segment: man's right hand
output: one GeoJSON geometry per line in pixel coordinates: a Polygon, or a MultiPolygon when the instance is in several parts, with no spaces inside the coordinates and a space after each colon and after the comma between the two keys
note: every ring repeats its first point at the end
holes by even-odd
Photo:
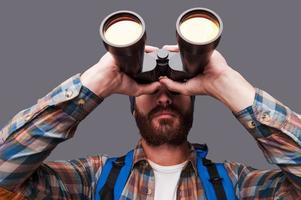
{"type": "MultiPolygon", "coordinates": [[[[114,93],[123,94],[130,96],[139,96],[143,94],[150,94],[156,91],[161,86],[160,82],[155,82],[148,84],[139,84],[134,80],[130,77],[121,71],[119,67],[116,63],[112,55],[108,51],[100,60],[99,62],[88,69],[81,75],[81,81],[83,85],[99,96],[104,98],[109,96],[114,93]]],[[[152,52],[158,49],[158,48],[151,46],[145,46],[145,52],[152,52]]]]}

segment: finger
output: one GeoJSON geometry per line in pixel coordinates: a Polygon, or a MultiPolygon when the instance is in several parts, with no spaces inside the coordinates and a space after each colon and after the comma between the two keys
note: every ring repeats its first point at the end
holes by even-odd
{"type": "Polygon", "coordinates": [[[158,50],[159,48],[154,46],[148,45],[146,45],[144,50],[147,54],[148,53],[158,50]]]}
{"type": "Polygon", "coordinates": [[[139,84],[138,83],[137,88],[135,96],[138,96],[146,94],[151,94],[158,90],[161,86],[160,82],[152,82],[154,83],[146,84],[139,84]]]}
{"type": "Polygon", "coordinates": [[[165,45],[161,48],[163,49],[167,49],[166,50],[174,52],[178,52],[179,50],[179,49],[178,45],[165,45]]]}
{"type": "Polygon", "coordinates": [[[169,90],[171,91],[180,93],[184,95],[191,95],[188,89],[187,90],[187,85],[186,83],[182,83],[175,81],[172,80],[166,77],[160,77],[159,82],[165,85],[168,89],[169,90]]]}

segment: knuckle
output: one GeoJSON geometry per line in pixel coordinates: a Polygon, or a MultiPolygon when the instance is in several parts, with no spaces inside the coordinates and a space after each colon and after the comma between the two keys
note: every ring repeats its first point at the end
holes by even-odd
{"type": "Polygon", "coordinates": [[[190,92],[186,90],[185,89],[182,93],[187,96],[191,95],[190,94],[190,92]]]}
{"type": "Polygon", "coordinates": [[[137,88],[136,89],[134,93],[135,96],[140,96],[142,92],[140,88],[139,87],[137,88]]]}
{"type": "Polygon", "coordinates": [[[190,96],[194,95],[193,91],[192,91],[189,89],[187,89],[186,92],[187,94],[186,95],[190,96]]]}

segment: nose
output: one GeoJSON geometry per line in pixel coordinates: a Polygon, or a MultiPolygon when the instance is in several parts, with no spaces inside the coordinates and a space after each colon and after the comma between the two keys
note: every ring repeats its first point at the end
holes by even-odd
{"type": "Polygon", "coordinates": [[[173,103],[171,102],[173,102],[169,92],[166,88],[161,88],[158,93],[158,95],[156,101],[157,105],[159,105],[163,107],[165,107],[171,104],[173,103]]]}

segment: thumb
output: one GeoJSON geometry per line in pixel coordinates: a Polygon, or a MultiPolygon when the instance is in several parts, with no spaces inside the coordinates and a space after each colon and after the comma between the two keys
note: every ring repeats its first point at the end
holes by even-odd
{"type": "Polygon", "coordinates": [[[154,83],[146,84],[139,84],[137,85],[137,89],[135,95],[135,96],[139,96],[145,94],[151,94],[158,90],[161,86],[160,82],[152,82],[154,83]]]}
{"type": "Polygon", "coordinates": [[[178,45],[165,45],[161,48],[164,49],[165,49],[172,52],[179,52],[179,48],[178,45]]]}
{"type": "Polygon", "coordinates": [[[154,46],[146,45],[145,48],[145,50],[143,50],[147,53],[150,53],[159,49],[159,48],[154,46]]]}
{"type": "Polygon", "coordinates": [[[175,81],[172,80],[167,77],[160,77],[159,80],[159,82],[165,85],[168,89],[169,90],[171,91],[180,93],[184,95],[191,95],[187,87],[187,86],[186,82],[182,83],[175,81]]]}

